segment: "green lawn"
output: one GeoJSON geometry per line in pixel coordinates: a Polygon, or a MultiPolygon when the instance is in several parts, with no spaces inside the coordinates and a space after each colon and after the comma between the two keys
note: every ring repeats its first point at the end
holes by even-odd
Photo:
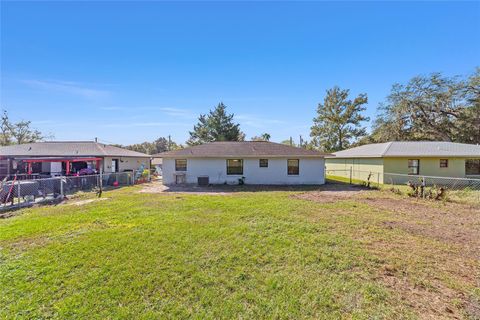
{"type": "MultiPolygon", "coordinates": [[[[294,192],[241,192],[225,195],[137,194],[140,187],[136,186],[103,193],[108,200],[89,203],[81,206],[69,205],[48,206],[23,210],[18,216],[0,221],[0,318],[117,319],[189,318],[206,319],[257,318],[294,319],[307,318],[324,319],[339,318],[372,319],[417,318],[418,312],[380,279],[379,274],[385,265],[398,263],[370,250],[367,241],[358,239],[358,234],[372,234],[374,238],[390,239],[403,236],[402,231],[385,229],[380,223],[387,213],[374,217],[369,205],[346,200],[333,203],[321,203],[293,198],[294,192]]],[[[447,277],[451,283],[470,295],[475,289],[447,277]]]]}

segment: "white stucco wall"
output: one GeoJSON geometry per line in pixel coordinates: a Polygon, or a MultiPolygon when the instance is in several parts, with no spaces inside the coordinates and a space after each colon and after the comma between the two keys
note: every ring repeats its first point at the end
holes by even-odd
{"type": "MultiPolygon", "coordinates": [[[[245,184],[275,184],[279,185],[300,184],[324,184],[324,172],[325,164],[323,158],[299,158],[299,175],[287,175],[287,158],[268,158],[268,168],[263,168],[259,167],[259,158],[249,158],[243,159],[243,175],[226,175],[226,158],[187,158],[187,165],[186,178],[186,182],[196,184],[198,176],[209,176],[209,180],[211,184],[223,184],[226,182],[229,184],[237,184],[240,177],[245,176],[245,184]]],[[[175,184],[175,159],[171,159],[163,158],[163,184],[175,184]]]]}

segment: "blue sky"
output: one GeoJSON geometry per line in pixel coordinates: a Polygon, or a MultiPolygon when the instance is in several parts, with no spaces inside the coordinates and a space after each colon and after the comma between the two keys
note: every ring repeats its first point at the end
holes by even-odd
{"type": "Polygon", "coordinates": [[[318,102],[322,101],[326,89],[336,85],[351,89],[351,94],[368,93],[368,116],[374,117],[378,103],[384,100],[394,82],[405,82],[413,76],[438,71],[448,75],[469,74],[480,64],[480,2],[179,2],[88,2],[1,2],[1,107],[8,110],[12,118],[32,120],[35,127],[46,133],[52,133],[57,140],[87,140],[98,137],[103,141],[125,144],[147,141],[170,134],[175,141],[184,142],[200,113],[206,113],[222,100],[234,114],[248,137],[268,131],[274,141],[308,136],[318,102]]]}

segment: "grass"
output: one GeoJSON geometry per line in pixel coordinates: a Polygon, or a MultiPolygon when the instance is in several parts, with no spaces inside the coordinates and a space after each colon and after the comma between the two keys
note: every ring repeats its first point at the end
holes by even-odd
{"type": "MultiPolygon", "coordinates": [[[[229,195],[206,195],[144,194],[135,192],[141,187],[137,186],[106,192],[108,200],[89,203],[81,206],[67,205],[49,206],[22,210],[21,215],[0,222],[0,318],[113,319],[189,318],[206,319],[256,318],[293,319],[309,318],[322,319],[342,318],[351,319],[397,319],[418,317],[417,311],[379,279],[379,271],[388,263],[402,269],[402,259],[377,254],[369,249],[368,243],[378,238],[384,240],[405,236],[401,231],[382,229],[378,223],[387,218],[383,215],[373,216],[370,206],[346,200],[331,204],[323,204],[292,198],[293,192],[241,192],[229,195]],[[359,242],[358,234],[370,235],[359,242]]],[[[421,261],[416,260],[405,266],[415,275],[426,270],[421,261]]],[[[447,281],[469,293],[473,289],[447,276],[447,281]]],[[[434,250],[441,245],[433,243],[434,250]]]]}

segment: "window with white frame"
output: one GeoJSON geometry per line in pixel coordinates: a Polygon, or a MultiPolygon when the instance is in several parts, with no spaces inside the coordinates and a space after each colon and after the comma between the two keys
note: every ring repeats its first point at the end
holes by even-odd
{"type": "Polygon", "coordinates": [[[420,160],[418,159],[409,159],[408,162],[408,174],[411,175],[418,175],[419,173],[420,164],[420,160]]]}

